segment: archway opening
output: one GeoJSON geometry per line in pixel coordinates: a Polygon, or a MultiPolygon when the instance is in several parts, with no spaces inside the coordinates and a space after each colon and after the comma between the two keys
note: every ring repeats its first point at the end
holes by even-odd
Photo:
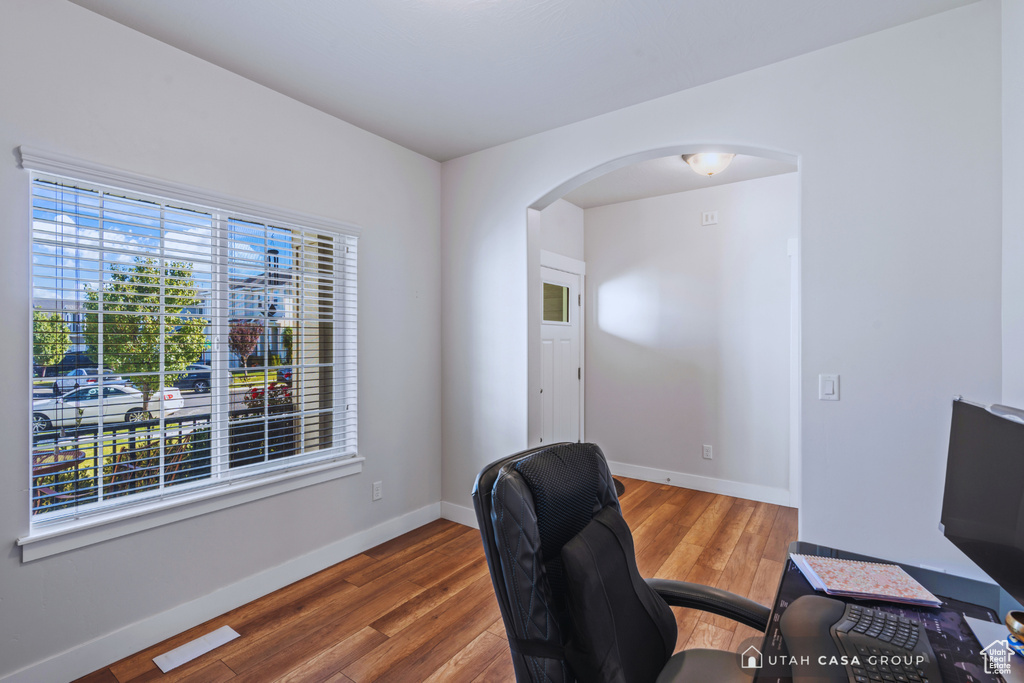
{"type": "Polygon", "coordinates": [[[800,337],[799,160],[795,154],[749,146],[705,143],[665,147],[627,154],[572,177],[534,202],[527,211],[528,246],[529,438],[532,446],[542,442],[548,406],[543,401],[545,363],[541,346],[542,262],[565,256],[580,263],[584,272],[580,317],[585,321],[580,360],[581,440],[595,441],[605,447],[616,474],[797,507],[800,500],[800,337]],[[642,187],[614,189],[661,164],[700,180],[679,157],[703,151],[733,152],[744,162],[705,183],[659,188],[645,194],[642,187]]]}

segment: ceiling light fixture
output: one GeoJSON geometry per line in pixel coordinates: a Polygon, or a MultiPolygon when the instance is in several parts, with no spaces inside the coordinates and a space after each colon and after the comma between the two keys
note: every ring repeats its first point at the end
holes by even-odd
{"type": "Polygon", "coordinates": [[[728,153],[704,152],[703,153],[687,154],[682,155],[682,159],[699,175],[710,176],[714,175],[726,169],[734,158],[736,154],[728,153]]]}

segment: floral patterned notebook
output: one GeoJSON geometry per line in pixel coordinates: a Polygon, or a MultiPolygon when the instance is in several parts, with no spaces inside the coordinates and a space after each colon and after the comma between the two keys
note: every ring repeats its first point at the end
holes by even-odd
{"type": "Polygon", "coordinates": [[[826,557],[794,554],[790,557],[815,589],[830,594],[865,599],[885,600],[897,602],[940,607],[941,601],[897,565],[865,562],[826,557]]]}

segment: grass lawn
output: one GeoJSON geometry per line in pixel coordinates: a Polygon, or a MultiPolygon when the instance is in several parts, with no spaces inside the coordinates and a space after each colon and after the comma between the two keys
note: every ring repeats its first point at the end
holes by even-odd
{"type": "Polygon", "coordinates": [[[247,387],[256,386],[262,387],[264,384],[264,374],[261,370],[251,375],[239,374],[231,374],[231,386],[243,386],[247,387]]]}

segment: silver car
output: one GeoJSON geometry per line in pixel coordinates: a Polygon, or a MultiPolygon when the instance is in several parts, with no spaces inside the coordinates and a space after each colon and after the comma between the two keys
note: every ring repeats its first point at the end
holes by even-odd
{"type": "Polygon", "coordinates": [[[109,369],[93,368],[77,368],[62,376],[56,378],[52,386],[53,396],[60,396],[66,392],[86,386],[99,383],[102,373],[102,384],[107,385],[123,385],[127,384],[126,380],[109,369]]]}
{"type": "MultiPolygon", "coordinates": [[[[59,398],[33,400],[33,433],[37,434],[61,428],[98,424],[101,412],[104,423],[139,422],[151,419],[151,412],[143,409],[143,393],[134,387],[123,385],[106,386],[100,387],[96,386],[82,387],[59,398]]],[[[158,415],[161,407],[166,416],[184,407],[184,401],[178,388],[166,388],[152,396],[149,408],[158,415]]]]}

